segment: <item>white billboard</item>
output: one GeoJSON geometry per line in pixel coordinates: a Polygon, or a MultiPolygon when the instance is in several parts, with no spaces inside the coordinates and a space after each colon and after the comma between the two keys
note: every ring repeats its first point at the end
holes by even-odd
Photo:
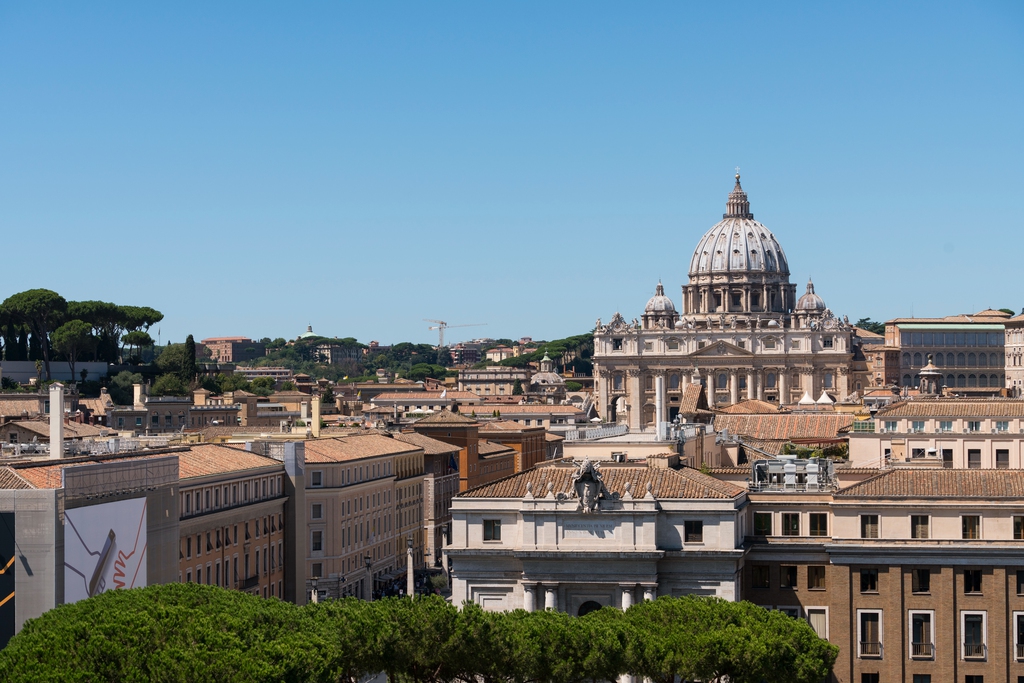
{"type": "Polygon", "coordinates": [[[147,547],[146,518],[146,498],[138,498],[65,510],[64,558],[65,562],[65,603],[72,603],[117,588],[143,587],[147,585],[146,551],[147,547]]]}

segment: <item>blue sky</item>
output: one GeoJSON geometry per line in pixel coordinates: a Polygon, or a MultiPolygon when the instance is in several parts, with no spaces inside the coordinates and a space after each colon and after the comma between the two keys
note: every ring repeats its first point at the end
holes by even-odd
{"type": "Polygon", "coordinates": [[[47,286],[72,299],[102,299],[155,307],[166,313],[161,340],[234,334],[292,338],[311,324],[318,333],[386,342],[436,340],[423,317],[488,326],[449,331],[454,340],[475,336],[552,338],[584,332],[619,309],[627,318],[639,316],[659,277],[678,304],[694,246],[722,213],[738,165],[755,214],[781,240],[800,291],[809,275],[832,310],[851,318],[941,315],[998,307],[1024,308],[1021,283],[1024,96],[1024,7],[1022,3],[382,3],[7,3],[0,4],[0,219],[5,267],[0,270],[0,294],[47,286]]]}

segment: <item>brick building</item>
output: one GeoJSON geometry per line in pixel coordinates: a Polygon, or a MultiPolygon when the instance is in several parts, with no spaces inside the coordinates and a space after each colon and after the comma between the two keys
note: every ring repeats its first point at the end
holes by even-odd
{"type": "MultiPolygon", "coordinates": [[[[237,363],[255,359],[266,355],[264,344],[245,337],[215,337],[201,340],[200,345],[208,351],[212,360],[221,363],[237,363]]],[[[197,353],[203,353],[202,350],[197,349],[197,353]]]]}

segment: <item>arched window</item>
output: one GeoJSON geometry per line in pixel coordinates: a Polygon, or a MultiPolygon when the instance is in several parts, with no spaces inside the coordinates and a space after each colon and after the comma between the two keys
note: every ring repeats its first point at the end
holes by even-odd
{"type": "Polygon", "coordinates": [[[984,367],[988,365],[988,359],[987,354],[983,353],[978,355],[978,367],[984,367]]]}
{"type": "Polygon", "coordinates": [[[967,381],[967,387],[977,387],[977,377],[973,374],[969,374],[967,381]]]}
{"type": "Polygon", "coordinates": [[[919,351],[913,355],[913,366],[918,367],[922,366],[922,355],[919,351]]]}
{"type": "Polygon", "coordinates": [[[833,388],[833,373],[827,371],[824,376],[824,388],[833,388]]]}
{"type": "Polygon", "coordinates": [[[909,367],[911,363],[911,355],[905,352],[902,356],[902,365],[905,367],[909,367]]]}
{"type": "Polygon", "coordinates": [[[989,356],[989,365],[993,367],[997,367],[999,365],[999,361],[996,353],[991,353],[989,356]]]}
{"type": "Polygon", "coordinates": [[[767,374],[765,384],[767,388],[775,388],[777,379],[775,373],[771,372],[767,374]]]}
{"type": "Polygon", "coordinates": [[[911,386],[912,379],[910,375],[908,374],[904,374],[902,382],[902,386],[907,386],[907,387],[911,386]]]}
{"type": "Polygon", "coordinates": [[[679,375],[675,374],[672,374],[669,379],[669,388],[674,390],[679,388],[679,375]]]}
{"type": "Polygon", "coordinates": [[[955,362],[954,355],[953,353],[948,353],[946,356],[946,365],[950,367],[951,367],[955,366],[955,362]]]}
{"type": "Polygon", "coordinates": [[[968,354],[967,363],[968,367],[977,367],[977,358],[975,353],[968,354]]]}
{"type": "Polygon", "coordinates": [[[986,374],[980,374],[978,378],[978,387],[988,387],[988,379],[986,374]]]}
{"type": "Polygon", "coordinates": [[[613,378],[613,386],[615,390],[622,390],[623,386],[623,378],[621,374],[616,374],[613,378]]]}
{"type": "Polygon", "coordinates": [[[942,367],[944,363],[944,354],[936,354],[933,359],[934,365],[937,367],[942,367]]]}
{"type": "Polygon", "coordinates": [[[956,380],[953,374],[946,375],[945,386],[950,387],[956,387],[956,380]]]}
{"type": "Polygon", "coordinates": [[[966,358],[965,354],[961,352],[957,356],[957,360],[956,365],[963,368],[966,364],[966,358]]]}
{"type": "Polygon", "coordinates": [[[957,377],[957,381],[956,386],[959,387],[966,387],[966,376],[963,374],[959,374],[957,377]]]}
{"type": "Polygon", "coordinates": [[[728,376],[725,372],[718,375],[718,389],[728,389],[728,376]]]}

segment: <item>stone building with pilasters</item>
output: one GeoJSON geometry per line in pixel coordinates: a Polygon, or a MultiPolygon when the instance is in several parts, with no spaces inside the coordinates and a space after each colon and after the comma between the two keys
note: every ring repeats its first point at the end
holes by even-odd
{"type": "Polygon", "coordinates": [[[785,404],[797,403],[805,393],[818,400],[824,392],[833,401],[842,400],[852,393],[850,370],[853,357],[853,328],[846,318],[836,318],[808,281],[806,292],[797,299],[785,253],[773,234],[762,224],[755,221],[738,176],[722,220],[701,238],[691,258],[688,283],[682,287],[681,313],[659,282],[640,319],[628,322],[617,312],[607,324],[597,321],[594,353],[595,391],[599,411],[606,421],[624,423],[637,430],[675,419],[687,384],[703,382],[711,405],[727,405],[751,398],[785,404]]]}

